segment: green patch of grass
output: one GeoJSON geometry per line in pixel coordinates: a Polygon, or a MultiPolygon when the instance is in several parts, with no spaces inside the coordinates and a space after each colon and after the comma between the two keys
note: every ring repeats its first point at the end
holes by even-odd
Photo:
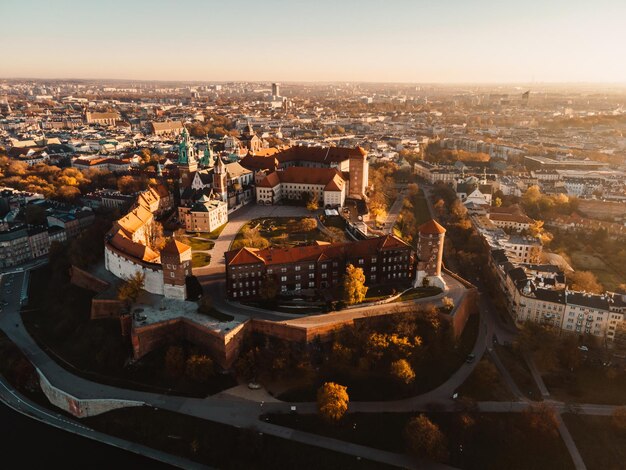
{"type": "Polygon", "coordinates": [[[586,363],[573,371],[563,370],[543,375],[544,381],[552,396],[556,399],[568,402],[591,403],[618,405],[626,404],[626,374],[616,369],[592,365],[586,363]]]}
{"type": "MultiPolygon", "coordinates": [[[[523,415],[519,413],[467,413],[462,415],[471,419],[469,425],[463,423],[460,413],[425,413],[438,426],[446,438],[449,457],[442,462],[459,468],[478,469],[572,469],[572,463],[568,452],[558,433],[547,435],[541,435],[531,427],[523,415]]],[[[271,414],[266,416],[270,422],[307,432],[319,434],[340,440],[368,446],[391,452],[404,452],[406,448],[403,432],[407,422],[418,413],[355,413],[346,415],[338,424],[331,424],[314,415],[271,414]]]]}
{"type": "Polygon", "coordinates": [[[528,397],[533,400],[541,401],[542,397],[541,393],[537,386],[523,357],[508,346],[497,345],[495,346],[498,356],[520,390],[528,397]]]}
{"type": "Polygon", "coordinates": [[[212,249],[215,243],[213,241],[204,239],[195,238],[191,238],[187,237],[184,242],[189,245],[190,245],[193,251],[208,251],[212,249]]]}
{"type": "Polygon", "coordinates": [[[573,414],[563,414],[562,416],[573,438],[587,468],[591,470],[619,469],[624,467],[626,460],[626,433],[616,430],[611,424],[611,416],[593,416],[573,414]]]}
{"type": "Polygon", "coordinates": [[[21,393],[32,400],[41,405],[48,406],[49,402],[40,387],[39,382],[39,378],[33,366],[19,348],[6,335],[3,331],[0,331],[0,356],[2,359],[0,362],[0,374],[21,393]]]}
{"type": "Polygon", "coordinates": [[[213,231],[208,233],[202,232],[189,232],[188,235],[191,236],[201,238],[208,240],[213,240],[217,239],[227,224],[224,224],[213,231]]]}
{"type": "Polygon", "coordinates": [[[320,468],[320,461],[323,468],[362,469],[366,470],[381,469],[390,469],[390,467],[363,459],[359,460],[352,456],[279,438],[250,429],[243,429],[164,410],[156,410],[146,407],[138,407],[115,410],[98,416],[83,419],[86,425],[102,432],[116,436],[217,468],[232,469],[253,469],[262,468],[316,470],[320,468]]]}
{"type": "Polygon", "coordinates": [[[235,249],[243,245],[244,230],[252,228],[258,228],[260,236],[268,241],[271,247],[288,247],[298,245],[311,243],[317,240],[324,241],[328,241],[328,237],[316,228],[310,231],[302,232],[291,231],[288,225],[290,221],[298,221],[305,217],[274,217],[272,218],[262,218],[254,219],[244,225],[237,234],[231,245],[231,249],[235,249]]]}
{"type": "Polygon", "coordinates": [[[192,267],[194,268],[198,268],[203,267],[209,264],[211,259],[211,255],[204,253],[200,253],[196,252],[198,253],[192,253],[192,267]]]}
{"type": "MultiPolygon", "coordinates": [[[[466,397],[476,401],[509,401],[516,400],[504,382],[499,372],[496,381],[486,381],[485,378],[480,376],[480,370],[475,369],[466,381],[459,387],[458,392],[461,397],[466,397]]],[[[485,355],[477,366],[478,369],[482,364],[490,364],[490,367],[496,368],[489,357],[485,355]]]]}
{"type": "Polygon", "coordinates": [[[427,287],[419,287],[413,288],[406,292],[401,295],[396,301],[403,301],[414,300],[422,298],[435,296],[441,294],[442,290],[440,288],[433,286],[427,287]]]}

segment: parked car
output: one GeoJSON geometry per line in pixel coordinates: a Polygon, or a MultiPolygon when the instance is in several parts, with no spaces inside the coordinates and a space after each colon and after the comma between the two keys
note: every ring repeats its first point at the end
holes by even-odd
{"type": "Polygon", "coordinates": [[[583,345],[584,346],[579,346],[578,349],[582,351],[587,352],[589,351],[589,348],[588,347],[583,345]]]}
{"type": "Polygon", "coordinates": [[[468,363],[472,363],[474,360],[475,359],[475,355],[472,353],[468,355],[465,362],[468,363]]]}

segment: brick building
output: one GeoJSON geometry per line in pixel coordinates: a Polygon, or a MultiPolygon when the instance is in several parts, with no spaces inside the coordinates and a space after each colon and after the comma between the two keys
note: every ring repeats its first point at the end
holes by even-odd
{"type": "Polygon", "coordinates": [[[406,281],[411,282],[414,276],[415,255],[412,247],[395,236],[389,235],[380,237],[348,243],[335,243],[331,244],[322,242],[312,245],[289,248],[269,248],[260,250],[246,247],[225,253],[227,281],[227,296],[232,299],[244,299],[258,297],[262,280],[267,276],[272,276],[281,292],[295,292],[305,289],[323,289],[339,286],[348,264],[362,268],[368,285],[406,281]]]}

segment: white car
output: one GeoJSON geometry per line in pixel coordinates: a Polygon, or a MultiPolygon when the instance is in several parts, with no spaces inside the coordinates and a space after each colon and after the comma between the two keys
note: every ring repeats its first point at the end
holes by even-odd
{"type": "Polygon", "coordinates": [[[582,351],[587,352],[589,351],[589,348],[588,347],[583,345],[584,346],[579,346],[578,349],[582,351]]]}

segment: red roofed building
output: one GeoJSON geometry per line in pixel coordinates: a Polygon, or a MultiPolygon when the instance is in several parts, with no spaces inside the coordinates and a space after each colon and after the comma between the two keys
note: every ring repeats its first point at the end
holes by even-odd
{"type": "Polygon", "coordinates": [[[366,284],[409,282],[413,280],[415,256],[412,247],[395,236],[388,235],[381,237],[348,243],[317,244],[288,248],[269,248],[260,250],[246,247],[225,253],[227,281],[227,296],[232,299],[246,299],[258,297],[261,284],[265,276],[272,276],[276,281],[281,292],[297,291],[304,289],[324,289],[340,285],[348,263],[362,268],[366,279],[366,284]]]}
{"type": "Polygon", "coordinates": [[[348,193],[350,197],[362,198],[368,183],[368,173],[369,165],[366,157],[368,153],[360,147],[351,148],[341,147],[318,147],[294,146],[274,152],[261,152],[255,153],[251,152],[240,161],[241,165],[252,171],[269,173],[280,170],[285,170],[292,167],[311,168],[335,168],[341,172],[350,173],[348,193]]]}
{"type": "Polygon", "coordinates": [[[303,192],[315,195],[320,203],[328,207],[343,207],[347,193],[347,184],[342,175],[337,168],[318,168],[290,167],[284,170],[274,171],[261,180],[256,187],[257,203],[269,205],[278,203],[283,199],[297,200],[302,199],[303,192]]]}

